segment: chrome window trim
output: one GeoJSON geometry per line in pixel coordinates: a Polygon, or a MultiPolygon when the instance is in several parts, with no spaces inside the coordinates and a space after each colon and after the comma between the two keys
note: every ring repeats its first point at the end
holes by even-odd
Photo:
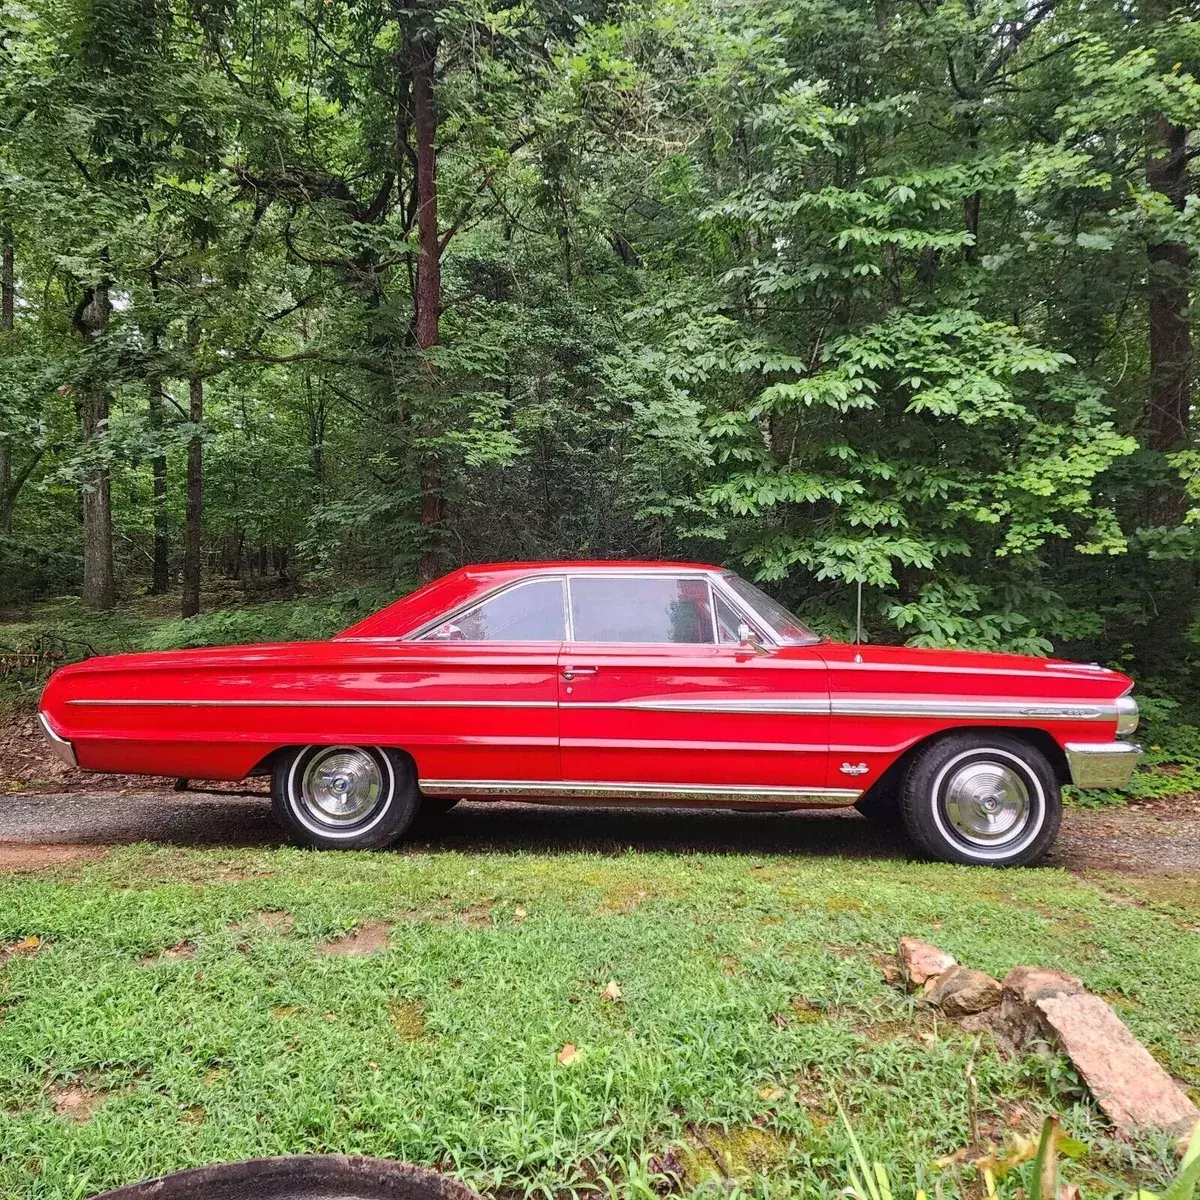
{"type": "MultiPolygon", "coordinates": [[[[733,588],[724,582],[728,577],[742,578],[735,572],[726,570],[721,572],[719,578],[722,583],[723,591],[738,601],[743,612],[753,613],[755,621],[769,633],[771,642],[777,646],[789,645],[803,647],[819,645],[824,639],[813,631],[811,640],[802,642],[788,641],[775,627],[765,620],[758,611],[733,588]]],[[[743,582],[751,583],[744,579],[743,582]]]]}
{"type": "Polygon", "coordinates": [[[662,800],[696,800],[705,802],[722,801],[740,803],[781,803],[796,802],[840,807],[851,804],[861,796],[862,790],[847,788],[676,784],[660,783],[563,781],[543,780],[460,780],[420,779],[420,790],[430,795],[559,796],[592,799],[636,800],[652,802],[662,800]]]}
{"type": "Polygon", "coordinates": [[[587,646],[655,646],[675,648],[683,646],[699,646],[720,647],[712,598],[715,572],[683,569],[676,571],[666,570],[647,570],[643,568],[626,570],[606,569],[583,571],[567,571],[565,575],[567,588],[567,620],[568,644],[587,646]],[[577,641],[575,637],[572,586],[575,580],[591,578],[666,578],[671,580],[692,579],[705,579],[708,584],[714,641],[707,643],[702,642],[624,641],[577,641]]]}
{"type": "MultiPolygon", "coordinates": [[[[599,577],[632,578],[702,578],[708,581],[710,596],[717,591],[728,605],[762,633],[767,644],[777,647],[784,644],[777,630],[723,581],[730,571],[682,568],[678,570],[635,568],[599,568],[595,569],[567,569],[545,574],[535,574],[501,584],[403,634],[390,636],[337,639],[346,642],[372,642],[385,643],[422,641],[427,634],[439,625],[456,618],[507,590],[548,579],[558,579],[563,585],[565,644],[576,644],[570,587],[572,579],[599,577]]],[[[615,642],[611,643],[578,643],[588,645],[623,645],[652,646],[703,645],[707,643],[615,642]]],[[[722,646],[716,626],[715,605],[710,604],[713,613],[714,639],[713,646],[722,646]]],[[[462,640],[454,645],[486,645],[495,643],[462,640]]],[[[554,644],[543,640],[524,644],[554,644]]]]}
{"type": "MultiPolygon", "coordinates": [[[[535,574],[506,582],[447,611],[411,632],[392,638],[366,639],[339,639],[345,641],[373,640],[384,641],[405,641],[414,642],[428,640],[426,635],[441,625],[462,616],[505,593],[538,583],[557,580],[560,585],[560,600],[563,605],[563,623],[564,633],[570,633],[569,609],[565,589],[565,574],[558,572],[543,574],[535,574]]],[[[451,643],[447,641],[430,642],[434,645],[492,645],[505,643],[532,645],[536,644],[547,645],[562,644],[558,639],[496,639],[492,640],[462,639],[451,643]]]]}
{"type": "Polygon", "coordinates": [[[722,596],[734,611],[747,618],[749,623],[765,635],[764,641],[776,648],[786,644],[777,630],[767,621],[732,588],[726,582],[726,578],[735,573],[728,571],[723,571],[712,576],[712,583],[720,592],[722,596]]]}

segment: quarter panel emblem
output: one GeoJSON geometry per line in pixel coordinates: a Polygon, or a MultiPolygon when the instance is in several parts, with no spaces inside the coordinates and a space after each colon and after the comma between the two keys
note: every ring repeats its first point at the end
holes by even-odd
{"type": "Polygon", "coordinates": [[[862,762],[857,763],[843,762],[839,768],[841,773],[852,776],[859,776],[868,772],[869,768],[867,764],[862,762]]]}

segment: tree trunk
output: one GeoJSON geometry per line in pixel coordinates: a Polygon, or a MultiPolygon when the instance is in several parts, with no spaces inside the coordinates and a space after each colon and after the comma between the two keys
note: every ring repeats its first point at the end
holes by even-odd
{"type": "MultiPolygon", "coordinates": [[[[1166,241],[1148,246],[1148,285],[1150,356],[1150,380],[1147,417],[1149,449],[1164,452],[1176,450],[1187,441],[1191,390],[1191,358],[1189,306],[1190,256],[1186,242],[1166,241]]],[[[1167,197],[1178,212],[1183,210],[1187,192],[1186,157],[1187,130],[1160,114],[1155,120],[1153,143],[1147,163],[1147,182],[1151,188],[1167,197]]]]}
{"type": "Polygon", "coordinates": [[[181,612],[183,617],[195,616],[200,612],[201,544],[203,509],[203,451],[200,427],[203,421],[203,380],[195,368],[201,333],[199,319],[193,316],[188,323],[187,336],[192,372],[189,376],[189,420],[194,427],[187,449],[186,484],[186,509],[183,545],[183,588],[181,612]]]}
{"type": "MultiPolygon", "coordinates": [[[[15,296],[14,265],[14,249],[10,231],[5,226],[2,236],[2,264],[0,268],[0,334],[12,333],[14,326],[15,296]]],[[[0,438],[0,534],[11,532],[12,502],[12,448],[10,437],[0,438]]]]}
{"type": "MultiPolygon", "coordinates": [[[[440,258],[436,170],[437,165],[434,81],[437,52],[436,39],[420,33],[410,40],[413,116],[416,136],[417,216],[419,249],[415,295],[414,332],[418,347],[425,351],[439,344],[440,258]]],[[[446,512],[439,458],[428,446],[435,431],[431,426],[431,406],[435,391],[435,367],[426,361],[428,390],[426,411],[419,425],[425,447],[421,453],[419,521],[426,546],[418,565],[418,581],[424,583],[437,576],[439,567],[436,544],[446,512]]]]}
{"type": "MultiPolygon", "coordinates": [[[[156,453],[152,460],[153,496],[153,523],[154,527],[152,579],[150,593],[154,595],[166,594],[170,588],[169,567],[169,532],[167,507],[166,454],[156,453]]],[[[164,404],[162,377],[155,375],[150,378],[148,385],[148,413],[150,430],[156,435],[162,431],[164,404]]]]}
{"type": "MultiPolygon", "coordinates": [[[[83,577],[82,600],[90,607],[101,610],[113,608],[115,601],[109,471],[103,465],[89,466],[82,489],[83,543],[83,577]]],[[[94,451],[94,445],[104,434],[109,416],[109,397],[104,378],[100,378],[95,362],[87,362],[80,397],[80,417],[85,446],[94,451]]],[[[111,307],[107,283],[102,283],[88,290],[76,314],[75,324],[85,343],[85,354],[101,342],[107,331],[111,307]]]]}

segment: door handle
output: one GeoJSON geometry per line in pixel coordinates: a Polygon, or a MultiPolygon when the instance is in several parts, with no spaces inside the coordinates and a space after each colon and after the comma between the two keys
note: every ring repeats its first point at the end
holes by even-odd
{"type": "Polygon", "coordinates": [[[588,676],[597,675],[599,668],[596,666],[586,666],[568,665],[562,669],[562,679],[569,681],[574,679],[578,676],[588,676]]]}

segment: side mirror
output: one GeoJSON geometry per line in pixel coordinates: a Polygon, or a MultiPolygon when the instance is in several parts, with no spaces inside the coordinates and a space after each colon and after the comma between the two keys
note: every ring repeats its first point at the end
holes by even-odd
{"type": "Polygon", "coordinates": [[[747,622],[740,622],[737,628],[737,634],[740,645],[753,650],[755,654],[761,655],[768,653],[756,631],[747,622]]]}

